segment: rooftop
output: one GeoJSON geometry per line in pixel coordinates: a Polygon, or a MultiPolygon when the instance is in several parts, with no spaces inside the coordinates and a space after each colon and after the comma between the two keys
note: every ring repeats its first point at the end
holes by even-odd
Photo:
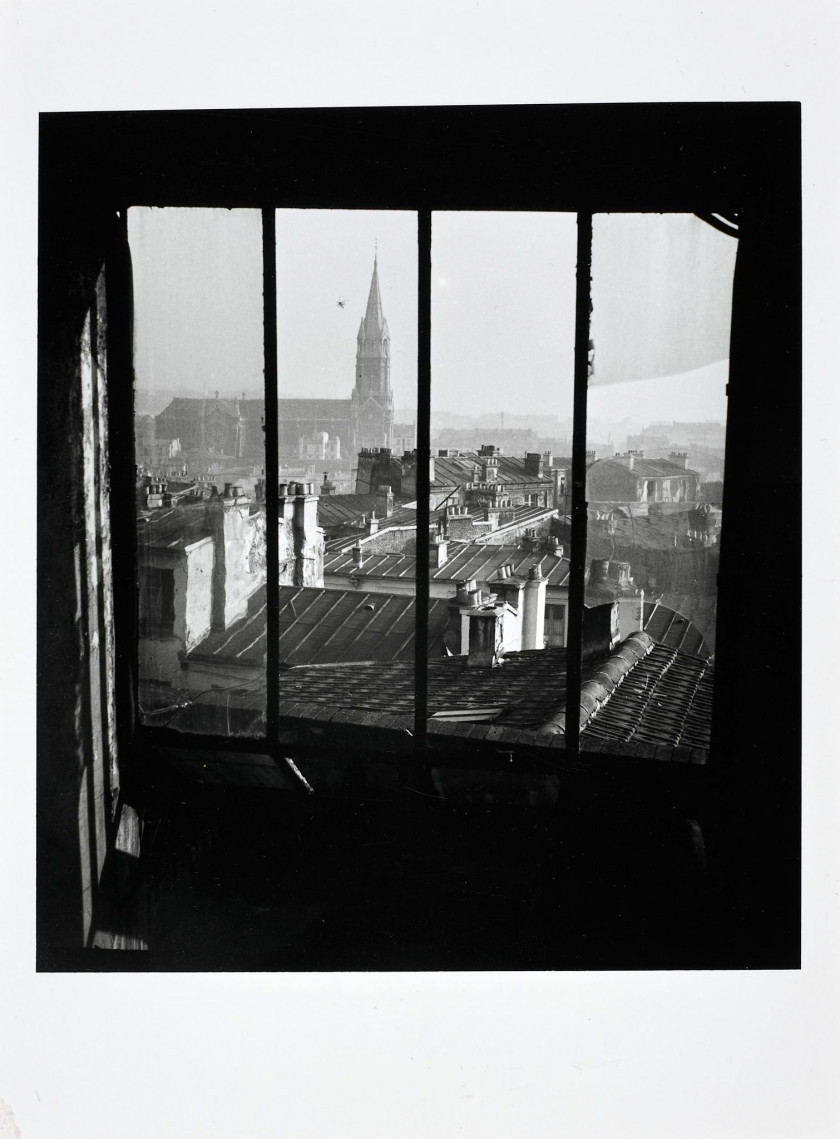
{"type": "MultiPolygon", "coordinates": [[[[473,481],[474,476],[480,481],[482,464],[488,457],[472,451],[466,451],[457,456],[436,456],[434,460],[434,478],[431,484],[433,490],[473,481]]],[[[504,485],[531,483],[535,481],[544,481],[550,485],[550,475],[545,473],[541,476],[525,473],[526,458],[508,455],[497,452],[491,457],[495,460],[497,473],[496,481],[504,485]]],[[[567,466],[569,461],[560,459],[558,465],[567,466]]]]}
{"type": "MultiPolygon", "coordinates": [[[[705,763],[711,734],[713,667],[709,660],[657,643],[644,632],[636,632],[622,642],[612,654],[585,666],[581,695],[580,719],[584,749],[608,745],[610,750],[682,762],[705,763]]],[[[453,736],[469,740],[555,749],[564,745],[566,706],[566,649],[547,649],[508,654],[499,668],[469,669],[463,657],[431,659],[428,663],[428,730],[435,736],[453,736]]],[[[280,716],[323,726],[327,723],[412,732],[414,708],[414,663],[301,665],[282,672],[280,716]]],[[[238,706],[243,720],[257,720],[264,706],[264,692],[243,693],[238,706]]],[[[230,716],[230,694],[202,693],[201,705],[220,706],[230,716]]],[[[175,714],[172,725],[189,729],[199,709],[195,704],[175,714]]]]}
{"type": "MultiPolygon", "coordinates": [[[[519,546],[449,542],[448,546],[449,556],[440,568],[430,567],[429,576],[431,581],[452,581],[470,579],[486,581],[496,576],[502,566],[510,564],[514,576],[526,577],[533,566],[539,566],[550,587],[568,586],[570,565],[569,560],[544,551],[528,553],[519,546]]],[[[350,574],[362,578],[368,577],[398,580],[413,580],[416,575],[416,556],[412,554],[370,554],[359,566],[354,560],[349,550],[329,552],[325,559],[324,574],[350,574]]]]}
{"type": "MultiPolygon", "coordinates": [[[[280,586],[280,659],[283,666],[335,664],[371,661],[390,662],[414,659],[415,601],[413,597],[305,587],[280,586]]],[[[189,654],[188,661],[260,667],[264,667],[266,648],[266,588],[262,585],[249,600],[247,615],[222,632],[213,632],[189,654]]],[[[448,619],[448,599],[431,599],[429,606],[429,654],[443,654],[443,639],[448,619]]]]}
{"type": "Polygon", "coordinates": [[[595,467],[604,468],[608,466],[631,474],[635,477],[652,478],[671,478],[683,475],[697,473],[665,459],[656,459],[635,455],[632,471],[627,464],[615,459],[601,459],[589,468],[590,473],[595,467]]]}

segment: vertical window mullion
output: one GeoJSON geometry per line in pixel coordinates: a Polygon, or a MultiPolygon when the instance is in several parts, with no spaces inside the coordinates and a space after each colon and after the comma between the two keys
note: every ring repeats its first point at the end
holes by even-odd
{"type": "Polygon", "coordinates": [[[265,463],[266,553],[266,702],[266,729],[269,751],[278,759],[279,659],[279,573],[278,496],[279,465],[277,322],[276,235],[275,213],[273,208],[262,210],[263,256],[264,383],[265,415],[264,427],[265,463]]]}
{"type": "Polygon", "coordinates": [[[416,494],[417,498],[416,537],[415,706],[415,740],[419,752],[424,756],[428,700],[429,548],[431,348],[431,210],[423,209],[418,212],[418,369],[416,494]]]}
{"type": "Polygon", "coordinates": [[[578,213],[578,228],[576,284],[575,342],[572,472],[572,512],[567,656],[566,741],[567,751],[574,755],[579,754],[580,734],[580,707],[587,510],[586,495],[586,445],[592,238],[592,213],[578,213]]]}

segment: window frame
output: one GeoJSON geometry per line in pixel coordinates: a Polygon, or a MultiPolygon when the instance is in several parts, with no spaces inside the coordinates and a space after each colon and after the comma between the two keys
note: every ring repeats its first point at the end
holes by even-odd
{"type": "MultiPolygon", "coordinates": [[[[432,212],[461,209],[576,212],[688,212],[707,217],[709,208],[739,219],[739,252],[735,283],[726,448],[727,530],[721,547],[714,720],[708,779],[710,809],[735,850],[748,861],[770,818],[785,832],[767,861],[790,896],[798,863],[800,629],[797,622],[800,538],[795,524],[784,565],[774,558],[775,540],[755,504],[790,520],[800,513],[801,308],[800,109],[796,103],[575,106],[348,108],[261,111],[46,114],[41,117],[39,341],[63,320],[52,295],[65,285],[65,266],[107,261],[110,431],[113,455],[133,454],[130,260],[125,240],[126,209],[133,205],[244,208],[393,208],[417,212],[425,249],[430,248],[432,212]],[[769,630],[759,614],[781,610],[791,619],[769,630]],[[783,447],[784,462],[762,467],[762,450],[783,447]],[[755,562],[775,568],[758,581],[751,570],[755,562]],[[95,180],[89,177],[90,155],[101,155],[95,180]],[[756,713],[773,703],[772,724],[756,713]],[[323,153],[335,156],[325,178],[323,153]],[[785,382],[768,385],[765,378],[781,374],[785,382]],[[112,231],[118,213],[123,241],[112,231]]],[[[118,739],[131,782],[142,787],[147,756],[171,745],[192,750],[265,752],[265,741],[182,735],[138,726],[134,707],[137,612],[132,471],[115,462],[111,474],[118,739]]],[[[39,516],[39,734],[49,739],[49,688],[64,684],[50,649],[60,611],[49,590],[69,577],[62,563],[51,564],[51,530],[39,516]]],[[[571,750],[552,756],[577,780],[587,771],[614,779],[617,757],[607,750],[571,750]]],[[[571,483],[573,519],[584,501],[585,427],[576,410],[571,483]]],[[[621,758],[623,769],[655,786],[689,776],[674,765],[621,758]]],[[[384,748],[427,767],[423,707],[418,701],[415,736],[410,745],[389,737],[384,748]]],[[[54,433],[42,417],[39,438],[41,503],[52,494],[54,433]]],[[[484,749],[470,741],[475,766],[543,761],[520,748],[484,749]]],[[[277,759],[298,749],[324,749],[324,736],[296,735],[276,724],[277,759]]],[[[420,557],[417,576],[418,646],[424,646],[429,559],[420,557]]],[[[420,256],[419,321],[420,331],[430,328],[430,264],[420,256]]],[[[48,360],[39,344],[39,402],[42,416],[55,406],[48,360]]],[[[427,332],[422,334],[417,408],[428,407],[430,382],[427,332]]],[[[418,485],[418,533],[428,535],[428,486],[418,485]]],[[[39,795],[47,796],[51,768],[39,747],[39,795]]],[[[418,454],[429,450],[428,411],[418,417],[418,454]]],[[[360,726],[354,737],[362,749],[376,746],[383,737],[360,726]]],[[[425,695],[428,663],[418,648],[416,690],[425,695]]],[[[570,594],[567,622],[581,621],[582,594],[570,594]]],[[[581,376],[588,365],[588,339],[578,337],[581,376]]],[[[451,738],[452,751],[464,754],[464,739],[451,738]]],[[[418,464],[420,485],[429,479],[424,464],[418,464]]],[[[276,495],[276,480],[267,477],[267,491],[276,495]]],[[[277,455],[267,435],[266,458],[277,455]]],[[[578,539],[571,557],[584,556],[578,539]]],[[[570,627],[569,644],[581,641],[570,627]]]]}

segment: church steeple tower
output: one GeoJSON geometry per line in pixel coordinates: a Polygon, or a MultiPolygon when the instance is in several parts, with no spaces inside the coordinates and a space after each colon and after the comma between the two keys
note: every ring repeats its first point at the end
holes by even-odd
{"type": "Polygon", "coordinates": [[[383,311],[379,284],[377,251],[374,260],[373,271],[366,309],[357,335],[356,372],[354,389],[351,399],[351,424],[354,436],[354,450],[358,451],[361,447],[391,447],[393,428],[393,398],[390,382],[390,333],[383,311]]]}

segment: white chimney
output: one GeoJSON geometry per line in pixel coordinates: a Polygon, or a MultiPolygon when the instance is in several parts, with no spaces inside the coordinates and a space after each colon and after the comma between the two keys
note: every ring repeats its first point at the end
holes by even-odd
{"type": "Polygon", "coordinates": [[[541,649],[545,647],[545,634],[544,630],[546,590],[547,584],[543,578],[540,566],[535,564],[529,571],[529,578],[525,584],[523,597],[522,638],[522,650],[541,649]]]}

